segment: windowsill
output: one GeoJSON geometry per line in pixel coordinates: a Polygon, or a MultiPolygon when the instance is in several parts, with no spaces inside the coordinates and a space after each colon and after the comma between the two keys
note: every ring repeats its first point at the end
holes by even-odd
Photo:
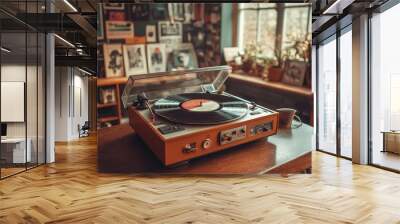
{"type": "Polygon", "coordinates": [[[294,86],[290,85],[280,82],[272,82],[265,80],[261,79],[260,77],[256,77],[244,74],[237,73],[233,73],[228,77],[231,79],[251,83],[263,88],[277,91],[281,91],[286,93],[290,93],[301,96],[313,98],[313,93],[311,89],[304,87],[294,86]]]}

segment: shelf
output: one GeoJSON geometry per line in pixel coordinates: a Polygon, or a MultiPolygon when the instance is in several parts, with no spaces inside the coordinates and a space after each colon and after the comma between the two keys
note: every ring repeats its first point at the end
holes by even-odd
{"type": "Polygon", "coordinates": [[[235,74],[233,73],[229,75],[230,79],[242,81],[252,83],[256,85],[260,86],[264,88],[274,90],[286,92],[299,95],[310,98],[313,98],[313,93],[311,89],[306,87],[294,86],[279,82],[271,82],[263,80],[257,77],[250,76],[245,74],[235,74]]]}
{"type": "Polygon", "coordinates": [[[106,104],[97,104],[97,108],[103,108],[117,106],[117,103],[110,103],[106,104]]]}
{"type": "Polygon", "coordinates": [[[107,122],[112,121],[119,120],[119,117],[117,116],[108,116],[110,117],[105,117],[97,119],[100,121],[98,122],[104,123],[102,122],[107,122]]]}
{"type": "Polygon", "coordinates": [[[114,78],[101,78],[97,79],[97,86],[108,86],[122,84],[126,84],[128,80],[128,77],[116,77],[114,78]]]}

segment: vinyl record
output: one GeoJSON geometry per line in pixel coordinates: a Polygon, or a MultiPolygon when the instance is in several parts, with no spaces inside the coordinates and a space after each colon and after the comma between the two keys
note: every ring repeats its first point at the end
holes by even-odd
{"type": "Polygon", "coordinates": [[[225,95],[205,93],[186,93],[166,97],[155,102],[153,109],[156,114],[172,122],[184,124],[218,124],[232,121],[240,118],[246,115],[248,111],[248,107],[247,103],[225,95]]]}

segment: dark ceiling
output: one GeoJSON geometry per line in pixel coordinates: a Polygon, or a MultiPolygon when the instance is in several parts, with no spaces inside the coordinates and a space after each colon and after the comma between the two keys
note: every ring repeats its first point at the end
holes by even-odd
{"type": "Polygon", "coordinates": [[[313,40],[314,45],[320,40],[325,38],[333,34],[336,30],[344,27],[351,23],[353,17],[358,16],[363,13],[374,10],[382,5],[389,0],[313,0],[312,4],[313,4],[312,30],[313,40]]]}
{"type": "MultiPolygon", "coordinates": [[[[0,25],[3,36],[3,45],[13,50],[8,56],[15,58],[25,58],[26,52],[22,51],[25,47],[25,32],[36,31],[41,33],[46,32],[54,33],[76,46],[73,48],[59,38],[55,38],[56,50],[55,48],[56,58],[56,65],[82,66],[95,72],[96,68],[96,50],[97,46],[96,37],[96,28],[97,20],[96,7],[99,0],[50,0],[47,7],[44,0],[0,0],[0,25]]],[[[35,46],[28,44],[27,51],[28,55],[36,49],[35,46]]],[[[29,33],[26,39],[31,39],[29,33]]]]}

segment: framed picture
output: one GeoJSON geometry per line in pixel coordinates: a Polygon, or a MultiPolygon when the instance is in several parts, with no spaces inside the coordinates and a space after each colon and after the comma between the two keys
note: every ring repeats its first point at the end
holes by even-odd
{"type": "Polygon", "coordinates": [[[184,23],[188,23],[187,24],[191,23],[194,18],[193,7],[193,3],[183,3],[184,5],[184,23]]]}
{"type": "Polygon", "coordinates": [[[173,21],[184,21],[185,19],[184,3],[170,3],[168,4],[169,10],[170,19],[173,21]]]}
{"type": "Polygon", "coordinates": [[[102,4],[98,4],[97,15],[97,38],[98,40],[102,40],[104,39],[104,35],[103,20],[103,11],[102,4]]]}
{"type": "Polygon", "coordinates": [[[137,45],[123,45],[124,58],[125,72],[127,76],[134,75],[142,74],[146,74],[147,72],[147,66],[145,50],[145,45],[139,44],[137,45]]]}
{"type": "Polygon", "coordinates": [[[168,71],[183,70],[198,68],[197,58],[192,44],[188,43],[184,43],[179,45],[176,49],[172,51],[168,59],[167,68],[168,71]]]}
{"type": "Polygon", "coordinates": [[[106,21],[106,30],[107,38],[110,39],[119,39],[132,38],[134,35],[134,27],[132,22],[126,21],[106,21]]]}
{"type": "Polygon", "coordinates": [[[158,24],[158,28],[159,40],[173,36],[175,37],[180,36],[181,38],[182,34],[182,23],[178,22],[172,23],[168,21],[160,21],[158,24]]]}
{"type": "Polygon", "coordinates": [[[152,43],[156,42],[156,25],[147,25],[146,28],[146,42],[148,43],[152,43]]]}
{"type": "Polygon", "coordinates": [[[148,21],[150,17],[149,16],[150,13],[149,8],[149,4],[132,4],[131,11],[131,19],[135,21],[148,21]]]}
{"type": "Polygon", "coordinates": [[[125,7],[124,3],[104,3],[104,9],[107,10],[124,10],[125,8],[125,7]]]}
{"type": "Polygon", "coordinates": [[[168,10],[168,4],[166,3],[152,3],[154,4],[150,4],[150,9],[152,20],[164,20],[168,19],[169,15],[168,10]]]}
{"type": "Polygon", "coordinates": [[[103,50],[106,75],[107,78],[112,77],[120,77],[124,76],[123,56],[122,47],[120,44],[104,44],[103,50]]]}
{"type": "Polygon", "coordinates": [[[291,60],[287,60],[285,66],[284,73],[282,78],[282,82],[288,84],[296,86],[302,86],[304,82],[305,75],[308,70],[308,66],[307,62],[291,60]]]}
{"type": "Polygon", "coordinates": [[[123,11],[116,11],[112,10],[114,11],[109,11],[108,14],[108,20],[111,21],[125,21],[125,12],[123,11]]]}
{"type": "Polygon", "coordinates": [[[100,100],[99,98],[101,104],[109,104],[114,103],[116,102],[116,98],[115,89],[113,88],[100,88],[99,92],[100,98],[100,100]]]}
{"type": "Polygon", "coordinates": [[[149,73],[161,72],[165,72],[166,70],[166,55],[165,44],[160,44],[156,43],[158,44],[148,44],[147,47],[147,57],[148,67],[149,73]]]}
{"type": "Polygon", "coordinates": [[[239,48],[237,47],[226,47],[223,49],[225,61],[228,62],[234,61],[237,56],[239,56],[239,48]]]}

